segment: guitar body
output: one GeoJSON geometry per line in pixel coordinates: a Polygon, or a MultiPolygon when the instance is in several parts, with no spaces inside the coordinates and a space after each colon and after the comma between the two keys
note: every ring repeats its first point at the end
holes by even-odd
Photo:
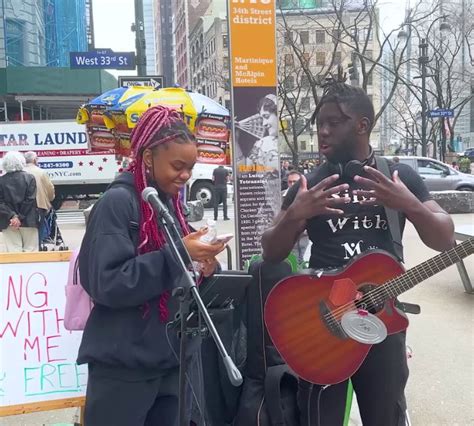
{"type": "MultiPolygon", "coordinates": [[[[355,258],[342,269],[324,273],[319,277],[314,274],[303,274],[289,277],[279,282],[272,290],[268,296],[265,306],[264,318],[269,334],[282,357],[293,371],[302,378],[312,383],[324,385],[342,382],[354,374],[363,362],[372,345],[360,343],[347,336],[338,326],[338,333],[328,325],[328,315],[339,320],[343,312],[357,310],[353,298],[342,306],[331,303],[334,283],[352,282],[360,295],[369,287],[373,289],[402,274],[404,270],[394,257],[383,251],[374,251],[355,258]]],[[[381,305],[375,315],[385,323],[389,335],[408,328],[408,320],[405,314],[394,306],[394,301],[390,299],[381,305]]]]}

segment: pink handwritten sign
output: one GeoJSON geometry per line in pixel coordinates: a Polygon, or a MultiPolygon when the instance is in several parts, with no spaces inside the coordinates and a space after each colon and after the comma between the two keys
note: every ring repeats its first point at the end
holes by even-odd
{"type": "Polygon", "coordinates": [[[87,367],[76,365],[77,353],[81,338],[81,332],[70,332],[64,329],[63,319],[65,302],[65,288],[68,272],[68,262],[42,262],[38,263],[20,263],[0,264],[0,406],[6,406],[80,396],[84,395],[87,382],[87,367]]]}

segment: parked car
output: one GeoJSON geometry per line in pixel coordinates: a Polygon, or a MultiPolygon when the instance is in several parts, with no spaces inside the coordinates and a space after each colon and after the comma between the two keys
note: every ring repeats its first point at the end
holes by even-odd
{"type": "MultiPolygon", "coordinates": [[[[432,158],[412,156],[398,156],[400,163],[406,164],[416,170],[424,181],[429,191],[459,190],[462,191],[474,191],[474,175],[466,174],[456,170],[450,166],[432,158]]],[[[391,159],[394,157],[386,157],[391,159]]]]}
{"type": "Polygon", "coordinates": [[[465,150],[463,156],[469,158],[470,161],[473,162],[474,162],[474,148],[469,148],[465,150]]]}

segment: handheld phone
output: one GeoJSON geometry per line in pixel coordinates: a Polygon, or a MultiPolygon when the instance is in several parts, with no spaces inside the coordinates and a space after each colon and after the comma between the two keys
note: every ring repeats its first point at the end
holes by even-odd
{"type": "Polygon", "coordinates": [[[211,244],[218,244],[222,243],[225,244],[230,241],[233,237],[233,234],[229,233],[227,234],[223,234],[216,236],[216,237],[212,242],[211,244]]]}

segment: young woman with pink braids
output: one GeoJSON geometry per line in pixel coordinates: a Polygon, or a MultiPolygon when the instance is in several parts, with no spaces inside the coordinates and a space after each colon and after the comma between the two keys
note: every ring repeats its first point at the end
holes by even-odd
{"type": "MultiPolygon", "coordinates": [[[[136,426],[145,425],[176,426],[178,417],[178,361],[173,351],[178,353],[179,343],[176,330],[167,330],[167,324],[177,310],[178,303],[171,295],[173,288],[180,285],[182,275],[151,207],[141,199],[141,192],[147,186],[154,186],[165,204],[174,215],[179,226],[183,243],[192,259],[203,264],[202,272],[206,277],[213,273],[217,264],[215,257],[225,247],[221,244],[211,245],[201,242],[200,238],[206,231],[191,232],[184,218],[178,195],[190,177],[197,155],[194,138],[177,112],[164,107],[153,107],[144,114],[131,135],[133,160],[128,170],[117,177],[92,210],[79,255],[79,262],[81,283],[94,301],[94,306],[85,328],[79,352],[78,364],[88,363],[89,371],[85,411],[85,425],[90,426],[136,426]]],[[[200,339],[190,339],[187,352],[190,357],[200,348],[200,339]]]]}

